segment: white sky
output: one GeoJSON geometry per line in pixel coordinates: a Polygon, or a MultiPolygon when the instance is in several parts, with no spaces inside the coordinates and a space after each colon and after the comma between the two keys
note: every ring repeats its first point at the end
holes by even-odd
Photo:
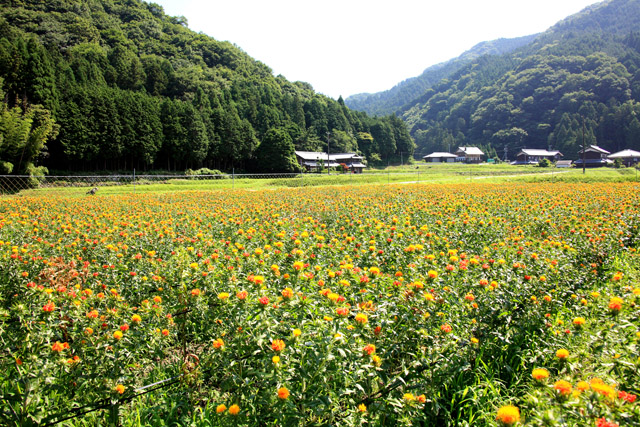
{"type": "Polygon", "coordinates": [[[365,92],[376,92],[389,89],[404,79],[419,75],[427,67],[458,56],[479,42],[528,35],[544,31],[560,20],[598,1],[594,0],[333,0],[316,1],[301,0],[147,0],[162,5],[166,13],[173,16],[186,16],[191,30],[204,33],[218,40],[228,40],[271,68],[275,75],[281,74],[291,81],[309,82],[316,91],[334,98],[365,92]]]}

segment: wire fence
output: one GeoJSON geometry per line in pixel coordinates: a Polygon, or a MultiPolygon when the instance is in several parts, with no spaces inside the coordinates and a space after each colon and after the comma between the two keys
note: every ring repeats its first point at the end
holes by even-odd
{"type": "Polygon", "coordinates": [[[457,168],[453,169],[429,168],[422,167],[414,170],[388,171],[373,171],[359,174],[334,172],[328,173],[228,174],[196,175],[161,174],[146,174],[88,175],[44,176],[12,175],[0,175],[0,194],[16,194],[26,191],[38,191],[60,189],[62,191],[85,192],[92,195],[106,191],[128,192],[162,190],[169,191],[183,189],[204,190],[220,188],[237,189],[267,187],[301,187],[325,185],[352,185],[374,183],[384,184],[399,183],[423,183],[441,181],[453,181],[481,179],[499,177],[515,177],[545,174],[552,175],[562,173],[562,171],[546,170],[534,168],[511,170],[486,170],[457,168]]]}

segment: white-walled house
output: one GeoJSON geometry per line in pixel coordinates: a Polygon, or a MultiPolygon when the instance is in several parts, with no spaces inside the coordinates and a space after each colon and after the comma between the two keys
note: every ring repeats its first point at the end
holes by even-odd
{"type": "Polygon", "coordinates": [[[302,167],[307,171],[313,171],[329,167],[333,168],[338,167],[343,164],[353,173],[362,173],[366,166],[363,162],[364,158],[356,153],[340,153],[328,154],[324,152],[295,151],[296,157],[301,167],[302,167]]]}

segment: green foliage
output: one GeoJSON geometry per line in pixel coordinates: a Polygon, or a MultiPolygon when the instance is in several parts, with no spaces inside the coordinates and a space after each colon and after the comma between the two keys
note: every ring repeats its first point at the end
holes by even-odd
{"type": "Polygon", "coordinates": [[[545,168],[551,167],[552,165],[551,161],[549,159],[543,158],[538,163],[538,167],[545,168]]]}
{"type": "MultiPolygon", "coordinates": [[[[158,194],[73,196],[43,194],[5,199],[0,208],[4,222],[0,254],[0,330],[4,347],[0,370],[3,403],[0,420],[4,426],[51,425],[71,416],[63,425],[188,426],[274,425],[407,426],[506,426],[495,416],[498,408],[511,403],[521,410],[521,425],[595,426],[601,418],[623,426],[640,426],[638,359],[640,300],[640,262],[637,255],[640,196],[635,184],[476,184],[470,185],[408,186],[368,186],[270,191],[191,191],[158,194]],[[576,392],[563,394],[553,384],[560,380],[576,392]],[[544,368],[546,376],[533,375],[534,368],[544,368]],[[106,410],[88,411],[104,405],[106,410]]],[[[267,132],[285,138],[285,129],[267,132]]]]}
{"type": "Polygon", "coordinates": [[[45,151],[45,145],[50,139],[55,138],[58,131],[58,127],[53,120],[49,111],[38,105],[30,105],[24,109],[18,106],[10,108],[3,101],[0,105],[0,165],[1,172],[7,174],[11,173],[26,174],[38,173],[41,169],[35,168],[34,164],[45,151]]]}
{"type": "Polygon", "coordinates": [[[531,35],[510,39],[501,39],[480,43],[456,58],[427,68],[420,76],[407,79],[387,91],[371,94],[366,93],[349,96],[346,100],[346,105],[353,109],[380,116],[392,114],[414,101],[417,95],[421,94],[444,78],[445,78],[471,63],[480,56],[505,54],[531,42],[538,35],[531,35]]]}
{"type": "Polygon", "coordinates": [[[295,172],[299,172],[300,168],[296,159],[294,146],[291,138],[285,129],[277,128],[273,128],[268,131],[256,151],[256,157],[257,169],[262,172],[284,172],[288,173],[295,172]]]}
{"type": "Polygon", "coordinates": [[[220,171],[215,169],[201,168],[196,170],[188,169],[185,171],[185,175],[189,176],[208,175],[222,175],[224,174],[220,171]]]}
{"type": "MultiPolygon", "coordinates": [[[[343,103],[315,93],[310,85],[299,82],[293,83],[273,74],[267,66],[251,58],[233,44],[189,31],[185,17],[168,17],[160,6],[135,0],[125,2],[104,0],[42,2],[26,0],[0,7],[0,77],[5,78],[9,108],[23,103],[40,104],[50,111],[60,127],[59,138],[49,145],[49,157],[42,160],[46,166],[60,170],[97,169],[108,170],[164,168],[170,170],[205,167],[226,170],[237,168],[248,169],[253,165],[258,145],[272,128],[287,129],[296,148],[304,150],[324,150],[327,131],[336,136],[336,143],[347,151],[362,151],[356,137],[360,133],[371,134],[371,127],[389,120],[368,117],[363,113],[351,111],[343,103]]],[[[399,157],[386,134],[380,135],[386,141],[367,143],[367,153],[374,154],[380,146],[385,150],[385,159],[399,157]]],[[[409,151],[402,144],[414,147],[404,123],[394,123],[394,132],[409,138],[398,146],[398,150],[409,151]]]]}
{"type": "MultiPolygon", "coordinates": [[[[510,159],[522,148],[551,148],[561,151],[566,159],[576,159],[582,144],[596,144],[612,152],[628,148],[640,150],[640,41],[637,29],[640,25],[640,3],[632,0],[615,0],[596,4],[586,12],[571,17],[511,52],[477,57],[466,61],[438,76],[436,81],[421,87],[412,79],[385,93],[347,100],[347,104],[368,111],[394,104],[392,112],[399,110],[417,144],[416,154],[423,155],[436,151],[448,151],[453,147],[465,145],[490,147],[502,156],[506,145],[510,159]],[[410,88],[412,96],[400,95],[401,91],[410,88]]],[[[448,65],[434,67],[429,76],[446,69],[448,65]]]]}

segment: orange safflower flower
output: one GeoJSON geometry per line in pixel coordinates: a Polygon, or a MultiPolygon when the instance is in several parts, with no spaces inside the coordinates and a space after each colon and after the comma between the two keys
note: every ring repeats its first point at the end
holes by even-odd
{"type": "Polygon", "coordinates": [[[272,341],[272,345],[271,346],[273,351],[279,352],[283,350],[286,346],[283,340],[277,339],[272,341]]]}
{"type": "Polygon", "coordinates": [[[565,360],[569,355],[569,351],[565,349],[558,349],[556,353],[556,357],[561,360],[565,360]]]}
{"type": "Polygon", "coordinates": [[[573,325],[579,328],[579,327],[583,326],[586,322],[586,320],[582,317],[578,317],[573,320],[573,325]]]}
{"type": "Polygon", "coordinates": [[[368,322],[368,316],[363,313],[358,313],[355,317],[355,321],[359,323],[364,325],[365,324],[368,322]]]}
{"type": "Polygon", "coordinates": [[[285,387],[282,387],[278,389],[277,394],[278,398],[282,400],[285,400],[289,398],[290,394],[289,390],[285,387]]]}
{"type": "Polygon", "coordinates": [[[620,298],[616,297],[612,297],[614,298],[611,298],[608,306],[612,311],[617,312],[621,310],[622,309],[622,305],[624,301],[620,298]]]}
{"type": "Polygon", "coordinates": [[[124,385],[120,384],[118,384],[114,389],[117,393],[122,394],[125,392],[126,387],[124,385]]]}
{"type": "Polygon", "coordinates": [[[363,349],[364,353],[368,354],[366,355],[371,355],[375,353],[376,349],[376,346],[372,344],[367,344],[363,349]]]}
{"type": "Polygon", "coordinates": [[[216,411],[219,414],[225,412],[227,409],[226,405],[222,404],[221,404],[217,406],[216,411]]]}
{"type": "Polygon", "coordinates": [[[560,393],[561,395],[566,396],[570,394],[572,392],[573,388],[571,384],[567,381],[563,380],[558,380],[554,385],[554,389],[560,393]]]}
{"type": "Polygon", "coordinates": [[[615,423],[616,422],[605,420],[607,419],[603,417],[601,418],[596,420],[596,427],[619,427],[619,424],[615,423]]]}
{"type": "Polygon", "coordinates": [[[219,349],[223,347],[225,345],[224,342],[221,338],[219,338],[213,341],[213,346],[215,349],[219,349]]]}
{"type": "Polygon", "coordinates": [[[581,381],[577,383],[576,388],[578,390],[581,392],[583,392],[589,390],[590,386],[589,385],[586,381],[581,381]]]}
{"type": "Polygon", "coordinates": [[[336,309],[336,313],[337,315],[345,317],[349,315],[350,311],[349,308],[345,307],[340,307],[336,309]]]}
{"type": "Polygon", "coordinates": [[[627,401],[625,402],[632,403],[636,401],[637,396],[633,394],[625,392],[626,391],[619,391],[618,393],[618,397],[622,400],[627,401]]]}
{"type": "Polygon", "coordinates": [[[543,381],[549,377],[549,371],[543,368],[537,368],[532,370],[532,376],[535,380],[539,381],[543,381]]]}
{"type": "Polygon", "coordinates": [[[503,425],[510,426],[520,421],[520,412],[518,408],[511,405],[500,407],[497,413],[496,420],[503,424],[503,425]]]}
{"type": "Polygon", "coordinates": [[[415,396],[413,394],[409,393],[405,393],[403,396],[403,398],[406,402],[410,403],[414,401],[415,400],[415,396]]]}
{"type": "Polygon", "coordinates": [[[239,405],[235,404],[231,405],[228,410],[229,414],[234,416],[239,414],[238,413],[240,412],[240,408],[239,405]]]}
{"type": "Polygon", "coordinates": [[[60,352],[64,350],[65,348],[64,344],[59,342],[60,341],[56,341],[52,346],[52,351],[56,352],[60,352]]]}
{"type": "Polygon", "coordinates": [[[593,378],[590,382],[590,386],[592,390],[610,399],[614,399],[616,395],[615,389],[612,387],[604,383],[601,379],[597,378],[593,378]]]}
{"type": "Polygon", "coordinates": [[[43,306],[43,311],[46,312],[51,312],[55,309],[55,305],[52,301],[49,302],[43,306]]]}

